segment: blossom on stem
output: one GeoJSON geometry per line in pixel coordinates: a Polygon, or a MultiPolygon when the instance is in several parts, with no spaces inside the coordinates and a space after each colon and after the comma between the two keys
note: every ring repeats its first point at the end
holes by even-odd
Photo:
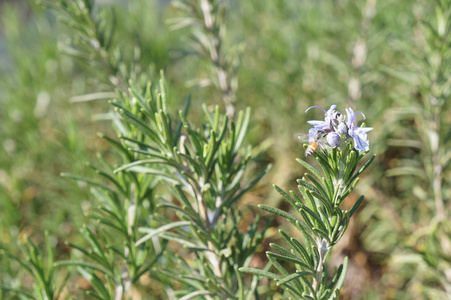
{"type": "Polygon", "coordinates": [[[328,145],[332,147],[333,148],[335,148],[340,145],[341,141],[341,140],[340,136],[336,133],[334,132],[332,132],[328,134],[326,138],[327,140],[328,145]]]}
{"type": "Polygon", "coordinates": [[[314,127],[309,130],[309,143],[318,141],[316,135],[319,130],[325,133],[322,137],[326,137],[327,145],[333,148],[340,146],[341,142],[351,138],[353,138],[354,148],[360,152],[369,151],[369,142],[367,138],[367,132],[371,131],[374,128],[368,127],[358,127],[356,124],[356,115],[361,113],[364,119],[365,119],[364,113],[359,112],[354,113],[353,109],[349,108],[346,108],[347,117],[341,114],[341,113],[335,110],[336,105],[332,105],[327,112],[323,107],[316,106],[312,106],[307,109],[306,112],[314,107],[319,108],[324,111],[325,115],[324,121],[320,120],[311,120],[306,122],[314,127]]]}
{"type": "Polygon", "coordinates": [[[362,114],[363,118],[365,119],[364,113],[359,112],[355,113],[351,108],[346,109],[347,115],[347,119],[348,135],[354,139],[354,148],[360,152],[369,151],[369,141],[367,138],[367,132],[372,130],[372,127],[357,127],[355,120],[358,113],[362,114]]]}
{"type": "Polygon", "coordinates": [[[346,135],[347,133],[347,127],[344,121],[340,121],[335,127],[335,131],[338,135],[342,136],[340,135],[346,135]]]}
{"type": "Polygon", "coordinates": [[[312,106],[308,108],[305,112],[309,110],[314,107],[322,109],[325,113],[325,119],[324,121],[318,120],[314,120],[306,122],[313,126],[318,130],[322,130],[326,132],[327,133],[333,131],[333,125],[332,120],[335,113],[335,109],[336,105],[331,105],[330,109],[326,112],[322,107],[318,106],[312,106]]]}

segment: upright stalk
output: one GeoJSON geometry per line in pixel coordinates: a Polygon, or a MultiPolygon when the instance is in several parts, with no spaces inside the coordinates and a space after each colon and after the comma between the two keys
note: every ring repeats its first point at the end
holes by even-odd
{"type": "Polygon", "coordinates": [[[183,18],[175,20],[174,28],[179,29],[187,26],[193,24],[193,18],[201,28],[193,27],[192,31],[195,46],[194,50],[200,58],[208,62],[211,68],[210,77],[212,82],[221,94],[227,115],[230,120],[234,120],[236,113],[235,103],[236,97],[235,92],[235,88],[232,82],[236,76],[236,71],[233,65],[226,59],[222,49],[223,40],[221,35],[225,30],[225,26],[223,18],[223,9],[224,1],[216,0],[180,0],[175,2],[187,14],[187,18],[183,18]]]}
{"type": "Polygon", "coordinates": [[[440,140],[439,136],[440,128],[440,123],[439,108],[435,102],[438,100],[432,100],[432,110],[430,123],[431,125],[431,130],[429,134],[429,138],[431,147],[432,159],[432,164],[433,168],[432,173],[432,186],[434,197],[436,213],[436,218],[439,222],[443,220],[445,216],[445,211],[442,194],[442,183],[441,185],[442,170],[440,150],[440,140]]]}
{"type": "Polygon", "coordinates": [[[317,246],[319,251],[319,255],[318,264],[316,271],[316,277],[313,278],[313,283],[312,285],[316,293],[317,292],[320,286],[319,284],[321,281],[322,276],[323,278],[324,268],[324,261],[328,248],[329,248],[325,239],[323,239],[317,241],[317,246]]]}
{"type": "Polygon", "coordinates": [[[235,116],[235,108],[234,104],[235,98],[230,82],[230,78],[225,67],[223,58],[221,55],[221,41],[219,36],[220,28],[214,28],[219,24],[215,24],[217,17],[213,16],[211,3],[207,0],[200,0],[200,4],[203,16],[205,29],[207,30],[210,44],[209,47],[210,60],[215,67],[219,86],[227,114],[230,120],[233,120],[235,116]]]}

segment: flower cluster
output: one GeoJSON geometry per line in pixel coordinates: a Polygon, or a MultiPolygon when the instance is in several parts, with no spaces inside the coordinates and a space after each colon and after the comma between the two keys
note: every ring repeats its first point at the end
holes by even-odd
{"type": "Polygon", "coordinates": [[[364,152],[369,150],[369,142],[367,138],[367,132],[371,131],[374,128],[368,127],[358,127],[356,124],[356,115],[361,114],[365,120],[364,114],[360,112],[354,113],[353,109],[349,108],[345,109],[348,116],[346,116],[335,110],[336,105],[332,105],[328,111],[318,106],[309,107],[305,112],[314,107],[322,109],[325,113],[325,117],[324,121],[320,120],[316,120],[308,121],[309,124],[314,126],[309,131],[309,143],[315,142],[320,143],[319,139],[326,139],[326,145],[333,148],[340,146],[342,142],[353,139],[354,144],[354,148],[360,152],[364,152]]]}

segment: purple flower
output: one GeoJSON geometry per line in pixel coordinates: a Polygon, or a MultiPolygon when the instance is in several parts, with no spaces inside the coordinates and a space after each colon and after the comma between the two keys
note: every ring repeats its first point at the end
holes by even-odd
{"type": "Polygon", "coordinates": [[[354,139],[354,148],[360,152],[369,151],[369,142],[367,138],[367,132],[372,130],[374,128],[368,127],[356,127],[356,114],[361,113],[365,120],[364,114],[360,112],[355,113],[350,107],[346,111],[347,115],[347,119],[348,135],[354,139]]]}
{"type": "Polygon", "coordinates": [[[335,148],[340,146],[341,142],[351,138],[353,139],[354,147],[358,151],[363,152],[369,150],[369,142],[367,138],[367,132],[371,131],[374,128],[366,127],[358,127],[356,124],[356,115],[361,113],[365,120],[363,113],[359,112],[354,113],[353,109],[349,108],[346,109],[347,116],[342,115],[339,111],[335,111],[336,105],[331,105],[328,111],[318,106],[312,106],[307,109],[306,112],[314,107],[319,108],[325,112],[325,121],[319,120],[306,121],[306,122],[314,127],[309,130],[309,143],[316,142],[323,138],[326,138],[328,146],[335,148]]]}
{"type": "Polygon", "coordinates": [[[331,105],[330,109],[326,112],[322,107],[318,106],[312,106],[308,108],[305,112],[309,110],[314,107],[322,109],[325,113],[325,120],[323,121],[319,120],[315,120],[309,121],[307,123],[314,126],[314,128],[318,130],[322,130],[327,133],[333,131],[334,129],[332,121],[333,117],[335,114],[335,109],[336,105],[331,105]]]}

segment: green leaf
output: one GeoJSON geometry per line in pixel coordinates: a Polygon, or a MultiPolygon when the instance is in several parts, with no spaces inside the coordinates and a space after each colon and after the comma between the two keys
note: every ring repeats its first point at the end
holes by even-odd
{"type": "Polygon", "coordinates": [[[308,208],[308,207],[305,206],[299,210],[299,212],[304,218],[304,220],[306,220],[305,215],[306,215],[312,218],[306,218],[313,221],[314,220],[315,222],[310,225],[313,225],[312,227],[321,227],[321,229],[326,230],[327,230],[327,227],[324,223],[320,216],[308,208]]]}
{"type": "Polygon", "coordinates": [[[118,150],[118,152],[122,154],[125,159],[126,157],[126,161],[131,161],[133,157],[132,156],[128,150],[122,144],[115,140],[107,136],[102,133],[98,133],[98,136],[107,141],[116,149],[118,150]]]}
{"type": "Polygon", "coordinates": [[[107,276],[114,279],[114,275],[105,269],[97,265],[91,263],[79,261],[67,260],[62,260],[54,263],[54,267],[73,266],[78,266],[83,268],[87,268],[98,271],[107,276]]]}
{"type": "Polygon", "coordinates": [[[322,183],[318,182],[314,177],[309,174],[306,173],[305,176],[306,177],[312,182],[321,194],[323,197],[328,198],[330,197],[327,190],[325,188],[322,183]]]}
{"type": "Polygon", "coordinates": [[[359,178],[356,178],[354,182],[352,182],[351,187],[349,187],[338,197],[337,198],[337,203],[341,203],[343,199],[345,199],[355,188],[359,181],[359,178]]]}
{"type": "Polygon", "coordinates": [[[219,144],[219,143],[216,142],[216,133],[213,131],[211,131],[210,134],[210,138],[208,143],[206,146],[205,153],[203,153],[203,156],[205,164],[206,169],[208,169],[209,170],[211,166],[209,165],[212,163],[214,155],[216,154],[217,148],[219,144]]]}
{"type": "MultiPolygon", "coordinates": [[[[345,257],[343,264],[338,268],[329,286],[339,292],[343,287],[347,272],[348,268],[348,257],[345,257]]],[[[331,297],[330,300],[335,299],[334,297],[331,297]]]]}
{"type": "Polygon", "coordinates": [[[360,205],[363,201],[364,200],[364,196],[362,196],[364,195],[360,196],[358,200],[356,202],[351,208],[349,212],[349,216],[352,217],[352,216],[356,211],[360,205]]]}
{"type": "Polygon", "coordinates": [[[68,173],[61,173],[60,175],[64,177],[70,178],[75,180],[85,182],[92,185],[99,187],[105,190],[107,190],[113,193],[115,193],[117,192],[108,186],[102,183],[92,180],[88,178],[68,173]]]}
{"type": "MultiPolygon", "coordinates": [[[[207,117],[207,121],[212,127],[214,131],[216,127],[217,129],[217,122],[219,122],[219,118],[215,118],[214,120],[212,113],[209,110],[207,105],[204,103],[203,102],[202,107],[203,111],[206,117],[207,117]]],[[[216,107],[215,105],[215,113],[216,111],[217,105],[216,107]]]]}
{"type": "Polygon", "coordinates": [[[140,271],[137,271],[134,276],[132,281],[133,283],[140,279],[142,275],[148,271],[150,272],[152,267],[156,264],[157,264],[161,261],[161,257],[165,254],[165,250],[167,246],[167,243],[166,243],[158,254],[159,255],[154,255],[151,262],[148,263],[141,268],[140,271]]]}
{"type": "MultiPolygon", "coordinates": [[[[301,201],[299,201],[300,205],[299,204],[300,208],[306,206],[312,210],[316,211],[317,205],[317,204],[310,191],[304,187],[299,185],[298,184],[298,189],[302,195],[305,201],[304,200],[305,204],[301,201]]],[[[291,195],[295,195],[293,191],[291,194],[291,195]]]]}
{"type": "Polygon", "coordinates": [[[321,180],[322,178],[320,174],[316,169],[306,162],[303,160],[298,158],[295,160],[305,168],[311,172],[318,180],[321,180]]]}
{"type": "Polygon", "coordinates": [[[193,156],[201,156],[201,155],[203,151],[204,140],[200,135],[200,134],[192,129],[188,124],[184,124],[184,128],[188,133],[189,142],[190,141],[192,146],[194,146],[193,152],[194,150],[193,156]]]}
{"type": "Polygon", "coordinates": [[[344,234],[348,226],[350,218],[349,213],[344,212],[343,218],[341,224],[340,224],[342,228],[339,231],[337,237],[335,239],[334,244],[339,241],[344,234]]]}
{"type": "Polygon", "coordinates": [[[349,181],[349,183],[352,183],[365,169],[369,167],[369,166],[374,160],[376,156],[377,155],[373,155],[364,165],[360,170],[353,175],[349,181]]]}
{"type": "Polygon", "coordinates": [[[307,276],[311,276],[315,275],[311,272],[305,271],[300,271],[302,272],[297,272],[290,275],[282,279],[277,282],[277,286],[280,286],[289,282],[297,278],[307,276]]]}
{"type": "Polygon", "coordinates": [[[52,280],[54,269],[53,270],[55,254],[54,251],[54,247],[52,247],[52,245],[50,241],[49,233],[46,229],[45,233],[45,237],[47,253],[47,263],[45,269],[45,273],[48,275],[44,278],[48,286],[52,283],[52,280]]]}
{"type": "Polygon", "coordinates": [[[25,270],[32,276],[34,275],[33,272],[33,271],[26,263],[28,260],[29,255],[25,253],[26,260],[25,261],[16,257],[9,253],[2,250],[0,253],[1,255],[5,255],[11,259],[15,261],[25,270]]]}
{"type": "MultiPolygon", "coordinates": [[[[302,244],[294,238],[289,236],[289,235],[282,230],[280,230],[280,232],[283,237],[293,248],[301,257],[303,260],[313,268],[314,264],[310,256],[302,244]]],[[[278,251],[276,248],[275,250],[278,251]]],[[[281,254],[282,252],[279,251],[281,254]]]]}
{"type": "MultiPolygon", "coordinates": [[[[183,126],[183,122],[180,120],[177,125],[176,129],[174,133],[174,146],[176,146],[176,144],[179,140],[181,135],[181,131],[183,126]]],[[[183,111],[179,111],[179,114],[181,114],[186,118],[187,115],[191,104],[191,96],[189,95],[187,99],[185,107],[183,111]]]]}
{"type": "Polygon", "coordinates": [[[261,204],[257,206],[264,210],[269,212],[280,216],[285,218],[291,222],[295,223],[296,222],[302,222],[302,221],[293,215],[287,212],[281,210],[277,208],[275,208],[261,204]]]}
{"type": "MultiPolygon", "coordinates": [[[[302,295],[303,289],[302,285],[298,282],[290,282],[283,286],[283,287],[287,289],[295,298],[293,299],[302,299],[302,295]]],[[[281,273],[285,276],[289,276],[290,273],[278,262],[277,261],[275,257],[268,255],[271,252],[267,252],[267,256],[271,264],[281,273]]]]}
{"type": "MultiPolygon", "coordinates": [[[[247,295],[244,297],[243,293],[240,294],[240,299],[247,300],[251,300],[255,298],[256,299],[258,299],[258,295],[257,288],[259,280],[258,281],[258,276],[253,276],[250,286],[246,287],[247,291],[247,295]]],[[[244,287],[243,287],[241,289],[244,293],[244,287]]],[[[237,273],[239,272],[234,272],[237,273]]]]}
{"type": "Polygon", "coordinates": [[[81,267],[76,268],[80,274],[87,280],[88,280],[93,287],[99,294],[100,298],[103,299],[112,299],[112,296],[106,288],[104,283],[94,272],[90,272],[81,267]]]}
{"type": "Polygon", "coordinates": [[[297,210],[300,208],[299,204],[297,204],[295,200],[289,195],[279,187],[277,185],[273,185],[273,186],[277,192],[285,198],[292,206],[294,208],[297,210]]]}
{"type": "MultiPolygon", "coordinates": [[[[327,211],[327,216],[329,216],[331,215],[333,210],[331,202],[333,202],[329,199],[325,198],[322,194],[318,194],[317,192],[313,191],[312,193],[315,198],[318,199],[323,206],[327,211]]],[[[320,212],[319,205],[317,205],[316,209],[319,215],[320,212]]]]}
{"type": "Polygon", "coordinates": [[[160,234],[161,233],[177,227],[186,226],[192,223],[188,221],[177,221],[179,222],[175,222],[167,224],[162,226],[157,229],[145,228],[139,228],[138,231],[143,232],[147,232],[147,234],[136,242],[135,246],[138,246],[143,243],[147,241],[153,237],[160,234]]]}
{"type": "Polygon", "coordinates": [[[96,173],[104,177],[112,183],[122,195],[126,195],[126,193],[120,182],[114,177],[112,175],[105,172],[90,165],[90,166],[96,173]]]}
{"type": "Polygon", "coordinates": [[[175,144],[173,139],[172,130],[170,122],[170,119],[168,115],[162,111],[160,111],[160,112],[156,114],[156,120],[158,124],[162,127],[161,130],[162,135],[159,139],[163,138],[164,141],[166,146],[171,148],[176,145],[175,144]]]}
{"type": "Polygon", "coordinates": [[[165,208],[165,207],[173,209],[179,212],[184,216],[191,220],[195,223],[197,222],[197,214],[191,207],[188,209],[183,208],[185,207],[180,207],[168,202],[165,202],[161,204],[158,204],[158,208],[165,208]]]}
{"type": "Polygon", "coordinates": [[[268,256],[268,253],[272,253],[270,252],[266,252],[266,254],[271,264],[272,265],[281,273],[285,276],[288,276],[290,273],[278,262],[276,258],[272,256],[268,256]]]}
{"type": "Polygon", "coordinates": [[[313,232],[317,233],[327,240],[328,244],[331,244],[330,238],[328,233],[318,228],[312,228],[313,232]]]}
{"type": "MultiPolygon", "coordinates": [[[[324,156],[325,155],[319,155],[321,156],[316,156],[316,158],[322,169],[325,174],[333,174],[333,177],[335,177],[336,171],[336,167],[332,168],[330,163],[329,162],[324,156]]],[[[317,152],[316,150],[315,154],[317,152]]],[[[333,159],[332,161],[334,161],[333,159]]],[[[332,165],[333,167],[333,164],[332,165]]]]}
{"type": "Polygon", "coordinates": [[[268,165],[262,173],[261,173],[255,178],[243,189],[239,191],[239,193],[229,200],[224,202],[220,207],[224,207],[224,206],[228,207],[233,203],[238,200],[241,196],[251,189],[255,184],[259,182],[262,177],[271,169],[271,165],[268,165]]]}
{"type": "MultiPolygon", "coordinates": [[[[311,231],[311,228],[315,227],[316,222],[315,219],[310,216],[304,209],[300,209],[299,212],[299,213],[302,217],[306,224],[310,229],[311,231]]],[[[298,222],[299,224],[301,223],[299,222],[298,222]]],[[[313,230],[312,233],[313,235],[313,230]]]]}
{"type": "Polygon", "coordinates": [[[160,238],[161,237],[165,239],[174,241],[178,243],[187,248],[191,249],[195,249],[199,251],[211,251],[211,250],[198,244],[192,242],[179,235],[172,234],[167,232],[164,232],[160,234],[160,238]]]}
{"type": "Polygon", "coordinates": [[[198,299],[197,297],[203,296],[206,295],[213,295],[214,293],[210,291],[206,290],[199,290],[201,291],[196,291],[188,294],[178,299],[181,300],[186,300],[194,298],[198,299]]]}
{"type": "Polygon", "coordinates": [[[206,283],[207,281],[207,279],[203,277],[202,277],[198,274],[194,274],[190,276],[188,275],[180,275],[181,278],[186,279],[192,281],[197,281],[201,283],[206,283]],[[193,275],[197,275],[198,276],[193,276],[193,275]]]}
{"type": "Polygon", "coordinates": [[[169,160],[163,159],[141,159],[143,160],[139,160],[131,162],[132,163],[125,164],[120,167],[115,169],[114,172],[117,173],[131,168],[132,167],[141,165],[146,164],[164,164],[168,165],[172,167],[175,167],[175,164],[168,161],[169,160]]]}
{"type": "Polygon", "coordinates": [[[133,147],[137,147],[137,149],[131,149],[131,151],[154,156],[159,158],[166,159],[164,156],[161,156],[162,151],[153,146],[147,144],[141,141],[125,136],[120,136],[119,138],[124,141],[128,145],[133,147]]]}
{"type": "Polygon", "coordinates": [[[301,225],[301,223],[296,223],[296,228],[298,228],[301,232],[304,238],[305,243],[307,244],[305,248],[310,249],[313,244],[314,246],[315,242],[315,241],[313,237],[312,238],[313,231],[312,233],[311,227],[309,227],[304,224],[301,225]]]}
{"type": "Polygon", "coordinates": [[[246,135],[248,125],[249,123],[251,110],[248,106],[245,113],[244,118],[240,118],[241,114],[241,111],[238,120],[238,122],[236,127],[238,131],[238,135],[236,138],[235,146],[233,150],[234,152],[238,152],[238,151],[241,146],[244,139],[245,133],[246,135]]]}
{"type": "Polygon", "coordinates": [[[272,248],[281,254],[285,256],[291,257],[297,259],[298,259],[298,257],[289,251],[278,245],[274,243],[270,243],[270,247],[272,248]]]}
{"type": "Polygon", "coordinates": [[[140,132],[144,134],[149,137],[149,138],[155,142],[160,145],[161,148],[164,148],[164,145],[163,145],[161,140],[155,132],[147,126],[144,122],[137,118],[137,117],[127,110],[119,105],[113,103],[114,105],[118,107],[116,111],[124,118],[129,122],[137,127],[140,132]]]}
{"type": "Polygon", "coordinates": [[[275,280],[279,280],[282,278],[278,275],[277,275],[274,273],[257,269],[246,267],[242,267],[238,269],[240,272],[247,273],[255,275],[269,278],[275,280]]]}
{"type": "Polygon", "coordinates": [[[315,192],[320,193],[320,191],[315,186],[303,179],[299,179],[298,178],[297,183],[300,185],[304,187],[310,191],[314,191],[315,192]]]}
{"type": "Polygon", "coordinates": [[[298,258],[296,257],[283,255],[271,252],[266,252],[267,256],[290,262],[297,264],[303,268],[312,271],[310,267],[298,258]]]}
{"type": "Polygon", "coordinates": [[[142,173],[151,174],[157,177],[161,178],[165,181],[172,184],[180,184],[180,181],[165,173],[161,172],[161,170],[147,167],[139,166],[133,166],[128,168],[128,170],[139,173],[142,173]]]}
{"type": "Polygon", "coordinates": [[[30,294],[26,292],[24,292],[22,288],[12,288],[7,286],[1,285],[0,284],[0,289],[10,293],[14,293],[23,297],[25,297],[28,299],[37,299],[30,294]]]}

